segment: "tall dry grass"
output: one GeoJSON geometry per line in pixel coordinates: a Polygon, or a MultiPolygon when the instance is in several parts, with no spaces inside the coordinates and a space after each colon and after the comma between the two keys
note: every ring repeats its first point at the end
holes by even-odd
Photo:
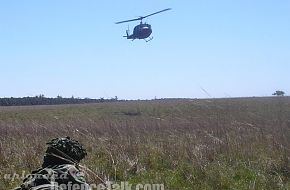
{"type": "MultiPolygon", "coordinates": [[[[117,181],[129,181],[133,183],[163,183],[167,189],[290,189],[290,166],[289,162],[290,150],[290,98],[285,97],[275,98],[249,98],[194,100],[169,100],[139,101],[81,105],[53,106],[21,107],[0,107],[0,189],[10,189],[20,184],[22,180],[18,178],[14,180],[3,178],[9,174],[27,174],[41,165],[45,144],[49,139],[57,137],[70,136],[82,142],[88,150],[88,157],[81,163],[93,171],[102,179],[117,181]]],[[[99,179],[88,173],[88,180],[93,183],[98,183],[99,179]]]]}

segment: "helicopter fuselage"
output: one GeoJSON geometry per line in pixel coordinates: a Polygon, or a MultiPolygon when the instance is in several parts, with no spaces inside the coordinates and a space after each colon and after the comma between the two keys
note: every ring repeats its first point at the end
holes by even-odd
{"type": "Polygon", "coordinates": [[[152,31],[151,25],[144,23],[146,24],[140,23],[140,24],[134,27],[133,34],[129,35],[127,31],[127,36],[124,36],[128,38],[126,39],[145,39],[149,37],[151,35],[152,31]]]}

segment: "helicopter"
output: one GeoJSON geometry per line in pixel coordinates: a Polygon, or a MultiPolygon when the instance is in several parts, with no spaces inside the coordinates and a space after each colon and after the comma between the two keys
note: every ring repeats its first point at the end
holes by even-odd
{"type": "Polygon", "coordinates": [[[146,18],[162,12],[164,12],[172,9],[170,8],[168,8],[148,15],[146,16],[140,16],[139,18],[128,20],[117,22],[114,24],[119,24],[129,22],[136,21],[140,20],[140,24],[134,27],[133,34],[130,34],[129,27],[126,31],[126,36],[122,36],[125,37],[128,39],[132,39],[132,41],[136,39],[143,39],[147,42],[151,41],[154,38],[150,36],[152,32],[152,28],[150,24],[144,23],[141,21],[146,18]]]}

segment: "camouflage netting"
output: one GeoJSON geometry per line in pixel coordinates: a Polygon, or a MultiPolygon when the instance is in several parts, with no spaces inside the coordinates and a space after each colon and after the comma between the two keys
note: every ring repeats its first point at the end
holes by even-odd
{"type": "Polygon", "coordinates": [[[48,147],[46,151],[47,154],[54,154],[65,158],[71,160],[69,161],[78,162],[81,160],[87,155],[86,151],[83,147],[78,141],[70,139],[70,137],[65,137],[67,138],[57,138],[53,139],[47,143],[48,147]]]}

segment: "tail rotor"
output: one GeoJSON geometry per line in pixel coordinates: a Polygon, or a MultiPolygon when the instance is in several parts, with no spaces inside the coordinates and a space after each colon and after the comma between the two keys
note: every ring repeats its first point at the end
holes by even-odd
{"type": "Polygon", "coordinates": [[[129,23],[126,31],[127,37],[130,35],[130,32],[129,23]]]}
{"type": "Polygon", "coordinates": [[[130,34],[129,24],[128,27],[126,31],[126,36],[122,36],[125,37],[127,37],[127,40],[130,34]]]}

